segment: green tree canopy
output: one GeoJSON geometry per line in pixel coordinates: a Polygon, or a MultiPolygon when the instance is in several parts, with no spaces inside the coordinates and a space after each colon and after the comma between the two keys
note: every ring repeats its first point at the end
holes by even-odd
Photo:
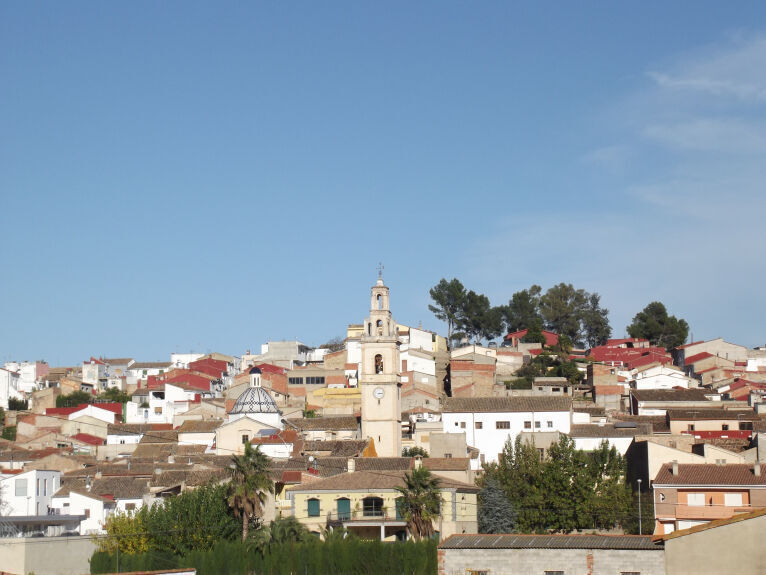
{"type": "Polygon", "coordinates": [[[607,340],[611,337],[612,331],[608,321],[608,310],[601,307],[600,300],[600,295],[596,293],[588,294],[587,300],[583,308],[581,317],[584,340],[588,347],[591,348],[605,344],[607,340]]]}
{"type": "Polygon", "coordinates": [[[530,329],[536,325],[542,328],[542,318],[540,314],[540,301],[541,287],[537,285],[532,285],[529,289],[525,289],[514,293],[509,301],[508,305],[502,308],[503,319],[508,333],[511,333],[525,329],[530,329]]]}
{"type": "Polygon", "coordinates": [[[567,532],[579,529],[609,529],[630,518],[631,494],[625,483],[625,460],[605,442],[595,452],[585,452],[574,449],[573,439],[562,435],[559,441],[549,446],[546,460],[542,460],[534,443],[524,443],[519,436],[513,445],[508,441],[497,463],[487,464],[480,482],[483,487],[495,480],[516,512],[516,527],[522,533],[553,531],[567,532]]]}
{"type": "Polygon", "coordinates": [[[399,510],[407,522],[408,529],[412,537],[417,540],[433,537],[434,533],[433,521],[441,514],[441,495],[439,487],[439,479],[431,474],[426,467],[421,466],[405,474],[405,485],[395,488],[402,495],[399,499],[399,510]]]}
{"type": "Polygon", "coordinates": [[[87,392],[81,391],[75,391],[67,395],[60,395],[56,397],[56,407],[75,407],[81,404],[90,403],[93,399],[93,395],[87,392]]]}
{"type": "Polygon", "coordinates": [[[669,315],[664,304],[655,301],[650,303],[640,312],[634,316],[632,323],[627,328],[628,334],[634,338],[648,339],[652,345],[673,349],[683,344],[688,336],[689,326],[686,321],[669,315]]]}
{"type": "Polygon", "coordinates": [[[231,482],[229,483],[228,504],[234,511],[235,516],[242,519],[242,540],[244,541],[248,538],[249,525],[251,521],[258,522],[263,515],[264,507],[268,494],[274,494],[274,485],[269,472],[269,458],[261,452],[259,447],[253,448],[250,443],[244,443],[244,454],[232,456],[231,477],[231,482]]]}
{"type": "Polygon", "coordinates": [[[479,494],[478,523],[479,533],[513,533],[516,529],[516,513],[510,501],[503,491],[497,479],[491,477],[485,483],[479,494]]]}
{"type": "Polygon", "coordinates": [[[452,342],[452,338],[458,324],[458,319],[465,304],[466,294],[466,289],[458,279],[454,278],[449,281],[442,278],[437,285],[432,288],[429,293],[434,304],[428,306],[429,310],[434,313],[437,319],[447,322],[448,330],[448,341],[452,342]]]}
{"type": "Polygon", "coordinates": [[[422,447],[418,446],[411,447],[407,447],[403,448],[402,453],[402,457],[413,457],[420,456],[425,458],[429,457],[428,451],[422,447]]]}

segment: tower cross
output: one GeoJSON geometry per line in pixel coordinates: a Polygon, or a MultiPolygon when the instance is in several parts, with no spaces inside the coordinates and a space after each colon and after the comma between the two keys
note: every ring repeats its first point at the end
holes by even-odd
{"type": "Polygon", "coordinates": [[[379,279],[382,279],[382,273],[384,269],[384,268],[383,264],[379,262],[378,267],[377,265],[378,275],[379,279]]]}

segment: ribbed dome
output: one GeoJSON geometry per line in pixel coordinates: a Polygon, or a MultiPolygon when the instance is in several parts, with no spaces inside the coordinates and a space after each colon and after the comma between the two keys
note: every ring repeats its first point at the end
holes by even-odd
{"type": "Polygon", "coordinates": [[[249,387],[237,400],[229,414],[268,413],[281,413],[274,401],[265,389],[261,387],[249,387]]]}

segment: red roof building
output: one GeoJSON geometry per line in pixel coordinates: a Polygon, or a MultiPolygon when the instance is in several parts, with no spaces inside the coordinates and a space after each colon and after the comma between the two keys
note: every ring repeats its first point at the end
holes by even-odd
{"type": "MultiPolygon", "coordinates": [[[[521,339],[528,334],[528,328],[507,334],[504,338],[505,341],[509,341],[513,347],[517,347],[521,339]]],[[[558,344],[559,337],[556,333],[545,330],[541,330],[545,340],[545,345],[548,347],[552,347],[558,344]]]]}

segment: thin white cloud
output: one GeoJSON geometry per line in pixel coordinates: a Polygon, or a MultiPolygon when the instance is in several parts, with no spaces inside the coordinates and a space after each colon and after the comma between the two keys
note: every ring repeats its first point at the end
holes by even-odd
{"type": "Polygon", "coordinates": [[[690,121],[667,124],[656,124],[650,125],[643,130],[643,135],[665,146],[683,151],[690,151],[713,152],[731,154],[760,155],[766,154],[766,126],[761,122],[746,121],[741,119],[696,118],[690,121]]]}
{"type": "Polygon", "coordinates": [[[661,88],[672,90],[703,93],[718,97],[732,97],[745,101],[766,102],[766,75],[762,74],[766,67],[766,37],[757,36],[747,39],[736,39],[729,45],[702,57],[687,58],[673,71],[653,71],[648,73],[649,77],[661,88]]]}

